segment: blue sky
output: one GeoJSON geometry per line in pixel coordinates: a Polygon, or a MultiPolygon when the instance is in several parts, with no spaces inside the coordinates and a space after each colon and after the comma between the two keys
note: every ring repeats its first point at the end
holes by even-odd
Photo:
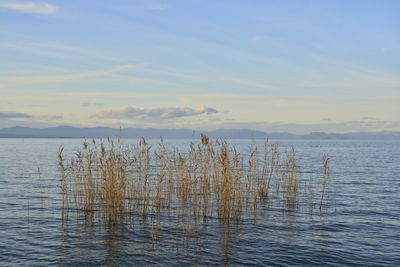
{"type": "Polygon", "coordinates": [[[9,1],[0,1],[0,128],[18,125],[41,127],[58,125],[132,127],[190,128],[194,129],[247,128],[269,131],[286,131],[300,133],[315,131],[343,132],[358,131],[400,130],[400,23],[400,1],[190,1],[9,1]]]}

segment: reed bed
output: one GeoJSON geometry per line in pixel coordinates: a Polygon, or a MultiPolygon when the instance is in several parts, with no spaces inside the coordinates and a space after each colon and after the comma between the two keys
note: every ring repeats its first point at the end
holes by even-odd
{"type": "MultiPolygon", "coordinates": [[[[62,198],[62,220],[67,221],[71,212],[88,221],[110,224],[119,222],[130,223],[137,218],[144,220],[152,218],[152,239],[157,239],[160,222],[167,218],[177,225],[183,225],[181,229],[190,229],[190,222],[199,223],[210,218],[216,218],[225,224],[242,219],[245,214],[262,209],[260,203],[268,203],[273,199],[290,208],[298,208],[301,176],[294,147],[283,153],[277,144],[270,144],[267,140],[261,149],[255,145],[250,146],[247,151],[239,151],[235,146],[222,139],[212,140],[202,134],[200,141],[190,143],[187,149],[181,150],[166,145],[162,139],[157,145],[151,145],[143,138],[135,145],[126,145],[120,140],[109,139],[100,141],[84,141],[82,147],[70,158],[66,159],[61,146],[58,157],[60,172],[60,179],[62,198]]],[[[320,206],[326,198],[326,194],[329,178],[329,157],[324,157],[324,168],[320,206]]]]}

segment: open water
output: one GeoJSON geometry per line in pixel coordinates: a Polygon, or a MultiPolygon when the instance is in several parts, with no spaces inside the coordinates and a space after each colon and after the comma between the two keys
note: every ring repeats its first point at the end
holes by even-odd
{"type": "MultiPolygon", "coordinates": [[[[144,266],[148,265],[171,266],[183,265],[230,266],[246,265],[261,266],[400,266],[400,141],[338,141],[276,140],[282,148],[296,147],[300,166],[302,183],[320,177],[322,155],[328,153],[331,158],[331,175],[326,206],[321,211],[317,208],[312,211],[306,207],[290,210],[271,205],[265,205],[253,216],[246,216],[239,222],[226,226],[216,218],[211,218],[185,239],[177,239],[175,224],[162,224],[157,247],[151,241],[151,231],[144,222],[133,225],[120,224],[108,227],[71,220],[66,225],[61,222],[61,201],[57,151],[62,143],[70,156],[82,144],[82,140],[72,139],[0,139],[0,266],[22,265],[27,266],[62,265],[71,266],[144,266]]],[[[254,141],[248,140],[231,140],[244,150],[254,141]]],[[[175,140],[169,144],[179,146],[188,144],[188,140],[175,140]]],[[[125,140],[126,143],[134,143],[138,140],[125,140]]]]}

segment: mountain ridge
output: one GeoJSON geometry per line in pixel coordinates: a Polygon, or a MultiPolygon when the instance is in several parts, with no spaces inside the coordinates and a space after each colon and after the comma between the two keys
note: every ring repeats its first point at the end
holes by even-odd
{"type": "Polygon", "coordinates": [[[36,128],[17,126],[6,128],[0,128],[0,138],[92,138],[105,138],[110,137],[133,138],[139,138],[143,137],[151,139],[163,137],[169,139],[189,139],[198,138],[202,133],[212,138],[249,139],[303,139],[322,140],[320,139],[341,140],[370,139],[400,139],[400,132],[391,131],[371,132],[336,133],[314,132],[306,134],[296,134],[285,132],[274,132],[268,133],[263,131],[247,129],[220,129],[209,131],[203,131],[187,129],[172,129],[150,128],[120,128],[122,129],[107,127],[78,127],[62,125],[61,126],[42,128],[36,128]]]}

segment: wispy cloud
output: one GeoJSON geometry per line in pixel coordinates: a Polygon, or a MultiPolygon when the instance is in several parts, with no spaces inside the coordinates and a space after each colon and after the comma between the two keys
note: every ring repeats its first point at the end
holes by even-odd
{"type": "Polygon", "coordinates": [[[41,40],[39,41],[35,40],[31,40],[27,43],[28,42],[14,42],[5,40],[0,42],[0,48],[3,50],[9,50],[9,52],[26,53],[38,56],[43,56],[58,59],[73,59],[96,60],[100,60],[108,62],[117,62],[119,58],[112,56],[109,52],[102,50],[98,50],[88,49],[81,47],[70,45],[63,44],[55,42],[48,42],[41,40]]]}
{"type": "Polygon", "coordinates": [[[106,105],[103,103],[97,103],[85,102],[81,104],[81,107],[91,107],[89,106],[102,107],[106,105]]]}
{"type": "Polygon", "coordinates": [[[218,113],[216,109],[208,107],[204,107],[190,108],[189,107],[183,108],[171,107],[167,107],[148,109],[144,109],[132,107],[122,107],[118,109],[102,112],[93,116],[100,118],[116,118],[125,119],[143,117],[148,117],[160,119],[171,119],[181,117],[194,116],[203,114],[207,114],[218,113]]]}
{"type": "Polygon", "coordinates": [[[23,118],[31,118],[32,116],[28,114],[24,113],[7,112],[0,112],[0,119],[6,119],[23,118]]]}
{"type": "Polygon", "coordinates": [[[43,115],[39,116],[35,116],[35,119],[42,121],[55,121],[63,119],[65,117],[58,115],[43,115]]]}
{"type": "Polygon", "coordinates": [[[0,78],[2,85],[0,85],[0,88],[5,88],[10,86],[19,85],[26,85],[52,83],[59,83],[84,79],[96,77],[128,70],[132,69],[136,66],[132,65],[124,65],[122,66],[118,66],[103,70],[90,71],[78,73],[59,75],[37,76],[8,77],[4,78],[0,78]]]}
{"type": "Polygon", "coordinates": [[[0,8],[3,9],[7,9],[22,13],[43,14],[54,14],[58,11],[58,7],[52,4],[47,3],[43,2],[39,3],[31,2],[26,2],[4,1],[0,1],[0,8]]]}

